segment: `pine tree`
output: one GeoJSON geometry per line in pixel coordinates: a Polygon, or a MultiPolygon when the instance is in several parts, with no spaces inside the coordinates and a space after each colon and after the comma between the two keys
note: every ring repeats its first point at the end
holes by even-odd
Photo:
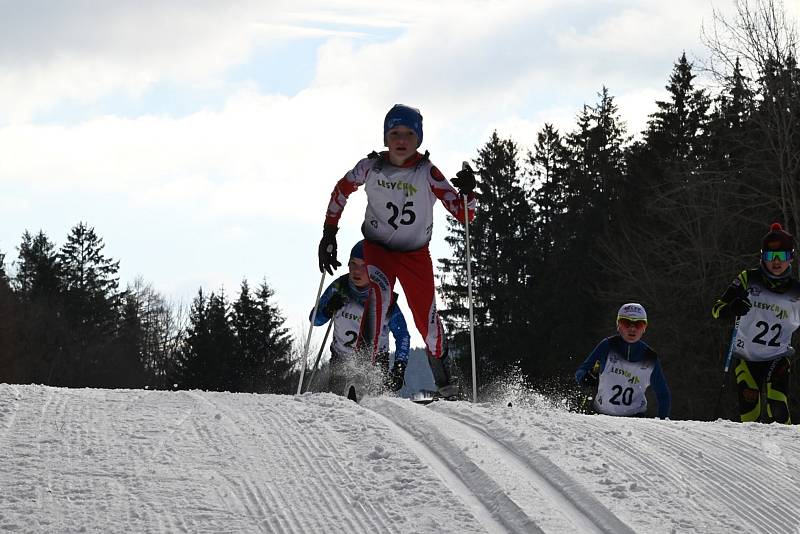
{"type": "Polygon", "coordinates": [[[534,325],[531,345],[537,353],[524,368],[535,382],[547,381],[554,375],[568,374],[606,328],[604,318],[612,306],[600,292],[607,282],[605,271],[599,267],[600,240],[609,233],[620,216],[621,204],[627,189],[627,171],[623,147],[628,141],[617,107],[607,88],[602,87],[597,104],[585,106],[577,118],[577,128],[565,136],[563,148],[554,148],[558,157],[553,176],[559,190],[556,203],[544,193],[534,194],[534,212],[547,214],[539,231],[542,236],[532,254],[541,257],[532,288],[527,297],[534,305],[531,321],[534,325]]]}
{"type": "Polygon", "coordinates": [[[559,216],[565,212],[567,203],[566,190],[563,181],[569,158],[562,136],[552,125],[546,123],[541,131],[537,133],[537,140],[533,152],[529,152],[527,163],[531,170],[532,181],[529,193],[535,213],[535,220],[534,229],[537,233],[536,250],[541,254],[549,252],[553,245],[552,237],[553,225],[559,216]]]}
{"type": "Polygon", "coordinates": [[[296,356],[293,352],[294,341],[287,328],[284,327],[285,319],[277,306],[272,303],[274,292],[264,280],[256,293],[257,324],[261,346],[256,346],[257,352],[261,359],[256,359],[263,367],[265,380],[261,391],[271,393],[289,393],[293,391],[294,378],[291,371],[295,365],[296,356]]]}
{"type": "Polygon", "coordinates": [[[262,345],[261,340],[261,334],[258,327],[258,311],[257,306],[251,295],[247,280],[242,280],[239,297],[232,305],[233,310],[231,316],[232,326],[238,341],[240,358],[237,364],[237,391],[255,392],[260,390],[261,383],[265,378],[263,374],[263,354],[260,350],[262,345]]]}
{"type": "MultiPolygon", "coordinates": [[[[480,177],[479,209],[470,227],[474,301],[477,352],[481,360],[482,380],[489,379],[527,357],[527,346],[521,333],[527,331],[529,302],[524,298],[525,287],[529,274],[523,251],[531,236],[529,207],[521,181],[517,146],[513,141],[501,139],[495,131],[474,162],[480,177]]],[[[451,259],[440,260],[442,269],[440,289],[447,305],[442,315],[455,339],[453,348],[460,353],[466,353],[468,312],[466,294],[464,226],[454,220],[449,220],[447,240],[455,256],[451,259]]]]}
{"type": "Polygon", "coordinates": [[[239,359],[237,341],[229,319],[229,306],[223,290],[218,296],[213,291],[207,299],[204,295],[201,288],[192,303],[186,337],[184,342],[180,364],[177,370],[176,382],[181,389],[199,389],[217,391],[234,391],[236,384],[236,363],[239,359]]]}
{"type": "Polygon", "coordinates": [[[0,382],[11,383],[18,382],[20,377],[17,367],[17,350],[16,341],[18,329],[17,321],[19,314],[17,300],[10,287],[8,278],[5,269],[5,254],[0,253],[0,382]]]}
{"type": "Polygon", "coordinates": [[[40,299],[53,305],[60,296],[61,276],[61,265],[54,245],[42,231],[33,236],[26,230],[22,237],[22,241],[18,249],[18,257],[16,273],[12,281],[13,286],[21,297],[28,301],[36,301],[40,299]]]}
{"type": "Polygon", "coordinates": [[[710,101],[704,90],[694,88],[693,64],[688,61],[684,52],[674,67],[669,83],[666,87],[670,96],[669,101],[657,101],[658,111],[652,115],[647,134],[648,144],[661,160],[677,165],[683,163],[689,166],[696,166],[706,160],[708,141],[708,113],[710,101]]]}
{"type": "Polygon", "coordinates": [[[17,377],[20,382],[30,382],[55,385],[68,385],[70,367],[66,361],[66,351],[71,339],[70,328],[65,319],[61,281],[61,265],[54,245],[41,230],[34,237],[26,230],[19,245],[15,272],[10,281],[19,302],[15,323],[16,352],[15,356],[17,377]]]}
{"type": "Polygon", "coordinates": [[[98,386],[108,385],[100,382],[115,374],[105,357],[116,335],[124,294],[118,290],[118,276],[119,262],[106,257],[103,253],[105,245],[92,228],[81,222],[73,228],[58,256],[62,268],[61,277],[66,317],[72,327],[73,340],[69,355],[72,381],[69,385],[98,386]]]}

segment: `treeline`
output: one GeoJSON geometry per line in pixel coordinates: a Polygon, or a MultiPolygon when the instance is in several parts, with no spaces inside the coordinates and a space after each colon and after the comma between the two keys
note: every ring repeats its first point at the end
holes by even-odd
{"type": "MultiPolygon", "coordinates": [[[[546,123],[528,151],[494,133],[473,161],[481,177],[478,215],[470,228],[479,380],[484,385],[518,367],[540,388],[569,388],[576,367],[602,338],[614,333],[616,309],[623,303],[636,300],[647,308],[651,324],[645,338],[660,354],[673,394],[673,418],[710,419],[722,384],[722,364],[732,325],[711,319],[710,307],[740,270],[758,265],[761,238],[775,220],[800,238],[800,70],[797,65],[796,36],[776,2],[738,2],[738,18],[732,22],[717,18],[709,43],[717,86],[713,91],[697,87],[695,65],[682,54],[675,64],[667,84],[668,98],[659,102],[644,132],[634,140],[628,135],[611,92],[603,86],[595,104],[583,106],[574,129],[563,133],[546,123]]],[[[450,220],[447,240],[454,256],[441,261],[440,283],[447,310],[443,313],[459,353],[468,355],[463,226],[450,220]]],[[[796,412],[798,391],[796,378],[791,386],[796,412]]],[[[734,396],[724,403],[734,415],[734,396]]],[[[461,358],[466,372],[469,358],[461,358]]]]}
{"type": "Polygon", "coordinates": [[[193,300],[188,315],[140,279],[122,290],[119,286],[119,262],[104,255],[105,245],[94,229],[82,222],[73,227],[64,245],[59,248],[43,233],[24,233],[12,269],[6,269],[5,254],[0,253],[0,382],[40,384],[69,387],[195,389],[281,393],[290,391],[294,378],[293,340],[284,326],[284,318],[272,302],[273,292],[265,281],[252,293],[246,280],[242,282],[238,298],[231,303],[223,291],[206,295],[201,288],[193,300]]]}

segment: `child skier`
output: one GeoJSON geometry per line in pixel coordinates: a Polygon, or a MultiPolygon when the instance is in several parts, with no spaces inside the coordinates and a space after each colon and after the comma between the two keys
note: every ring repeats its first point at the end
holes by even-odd
{"type": "Polygon", "coordinates": [[[620,308],[617,315],[617,335],[602,340],[575,372],[576,382],[580,385],[598,389],[594,399],[593,408],[598,413],[617,416],[643,416],[647,408],[646,390],[651,385],[655,393],[658,404],[658,418],[669,418],[671,407],[671,395],[658,357],[654,351],[641,339],[647,327],[647,316],[644,307],[637,303],[627,303],[620,308]]]}
{"type": "Polygon", "coordinates": [[[758,421],[768,423],[775,422],[791,424],[788,395],[791,356],[795,353],[790,344],[793,332],[800,327],[800,282],[791,277],[792,271],[791,263],[794,257],[794,237],[775,222],[762,240],[761,257],[758,267],[742,271],[712,307],[712,317],[740,317],[734,344],[735,368],[741,422],[758,421]],[[762,392],[766,399],[762,405],[762,392]]]}
{"type": "MultiPolygon", "coordinates": [[[[364,316],[364,308],[370,288],[370,282],[364,260],[362,239],[352,248],[348,264],[349,274],[343,275],[330,284],[321,296],[314,322],[314,326],[321,326],[330,320],[334,320],[330,359],[331,379],[329,386],[333,392],[341,394],[347,377],[343,376],[343,367],[346,359],[355,355],[356,351],[355,345],[362,327],[364,316]]],[[[384,323],[380,334],[378,352],[374,362],[380,366],[383,373],[385,386],[395,391],[402,388],[409,354],[410,338],[405,319],[396,301],[397,295],[393,293],[387,316],[388,320],[384,323]],[[394,365],[389,370],[389,330],[395,338],[395,349],[394,365]]]]}
{"type": "MultiPolygon", "coordinates": [[[[451,382],[447,346],[441,321],[436,309],[433,268],[428,246],[432,234],[434,205],[439,199],[448,211],[460,221],[474,218],[475,199],[473,191],[476,184],[472,171],[461,170],[453,181],[458,192],[428,158],[428,151],[423,155],[417,151],[423,140],[422,116],[417,109],[398,104],[391,108],[384,118],[384,144],[389,150],[379,153],[373,153],[358,162],[335,186],[328,205],[319,252],[319,270],[331,272],[340,265],[336,257],[336,234],[340,217],[350,194],[364,184],[367,196],[367,205],[362,231],[365,238],[363,255],[370,273],[376,328],[383,323],[390,304],[390,296],[396,279],[402,284],[416,326],[426,345],[429,362],[440,396],[454,398],[459,388],[451,382]],[[468,214],[464,211],[463,194],[468,198],[468,214]]],[[[374,345],[378,337],[376,331],[372,336],[374,345]]]]}

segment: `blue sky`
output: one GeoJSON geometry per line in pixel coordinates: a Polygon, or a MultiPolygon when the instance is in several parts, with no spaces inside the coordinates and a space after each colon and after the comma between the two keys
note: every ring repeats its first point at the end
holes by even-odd
{"type": "MultiPolygon", "coordinates": [[[[382,115],[400,101],[422,109],[426,148],[446,175],[452,176],[496,130],[528,150],[545,120],[570,130],[583,103],[594,103],[601,86],[608,86],[633,134],[642,128],[682,51],[699,64],[707,54],[700,40],[702,25],[711,23],[711,2],[700,0],[649,1],[611,0],[406,1],[399,3],[356,1],[190,1],[164,2],[0,2],[0,248],[11,271],[22,232],[43,230],[59,247],[73,225],[85,220],[105,240],[107,254],[120,261],[123,285],[140,276],[168,298],[188,304],[199,288],[236,295],[243,277],[255,285],[266,278],[291,328],[303,338],[319,277],[316,255],[327,199],[337,179],[362,156],[382,146],[382,115]]],[[[359,191],[348,205],[341,223],[340,249],[346,252],[357,239],[365,198],[359,191]]],[[[432,248],[434,259],[447,255],[444,208],[437,210],[432,248]]],[[[730,13],[732,2],[718,1],[713,7],[730,13]]]]}

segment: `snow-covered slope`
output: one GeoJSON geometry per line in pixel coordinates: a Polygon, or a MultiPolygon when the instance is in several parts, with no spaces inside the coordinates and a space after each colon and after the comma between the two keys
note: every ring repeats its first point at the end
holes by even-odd
{"type": "Polygon", "coordinates": [[[482,404],[436,402],[426,407],[390,397],[366,398],[361,406],[330,394],[287,396],[186,392],[79,390],[1,384],[0,389],[0,532],[103,532],[448,533],[495,532],[715,533],[752,532],[800,534],[800,444],[796,427],[611,418],[568,413],[541,401],[482,404]]]}

